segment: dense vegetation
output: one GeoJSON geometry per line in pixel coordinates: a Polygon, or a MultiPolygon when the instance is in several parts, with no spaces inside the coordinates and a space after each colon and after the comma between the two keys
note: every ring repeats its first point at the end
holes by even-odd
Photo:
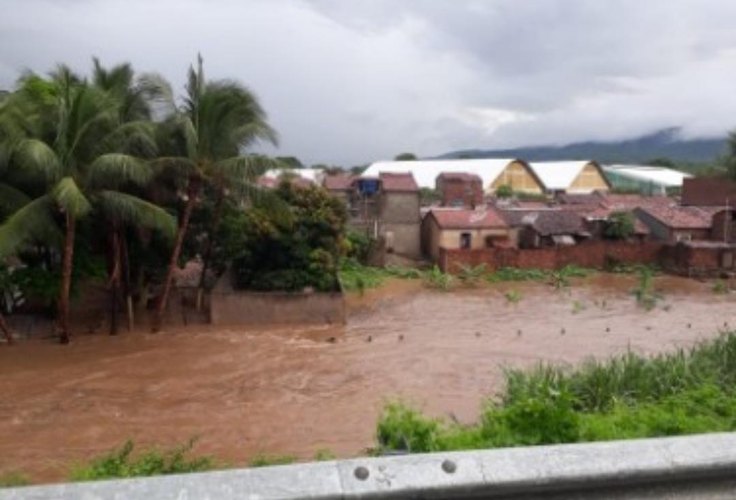
{"type": "MultiPolygon", "coordinates": [[[[133,322],[133,302],[146,300],[151,293],[157,306],[153,330],[159,330],[177,266],[199,254],[205,267],[199,285],[201,292],[207,285],[205,278],[223,244],[220,240],[223,214],[236,206],[242,210],[279,206],[272,193],[257,187],[254,181],[264,169],[280,165],[278,161],[245,152],[260,141],[275,142],[277,138],[255,96],[246,87],[230,80],[206,80],[201,59],[189,71],[184,96],[176,99],[167,81],[155,74],[136,75],[128,63],[107,69],[95,59],[91,76],[78,75],[62,64],[46,76],[26,73],[13,91],[0,96],[0,258],[0,282],[5,310],[14,309],[13,297],[22,296],[25,306],[40,307],[56,317],[60,342],[70,341],[69,303],[81,283],[93,277],[102,281],[110,291],[110,333],[117,333],[117,310],[125,309],[130,326],[133,322]]],[[[7,329],[0,316],[0,328],[7,329]]]]}
{"type": "Polygon", "coordinates": [[[606,361],[588,361],[576,369],[569,370],[549,365],[540,365],[531,371],[513,370],[506,371],[506,389],[495,399],[487,403],[477,424],[466,426],[427,417],[411,407],[398,403],[387,406],[377,426],[378,451],[397,450],[416,452],[469,449],[664,436],[694,433],[736,430],[736,333],[730,332],[689,349],[647,358],[630,352],[606,361]]]}

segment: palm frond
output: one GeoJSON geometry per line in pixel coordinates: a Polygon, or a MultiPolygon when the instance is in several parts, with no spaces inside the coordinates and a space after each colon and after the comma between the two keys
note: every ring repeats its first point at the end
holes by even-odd
{"type": "Polygon", "coordinates": [[[84,216],[90,211],[91,207],[90,203],[77,185],[73,178],[68,176],[61,179],[53,189],[52,196],[59,206],[66,212],[78,218],[84,216]]]}
{"type": "Polygon", "coordinates": [[[169,82],[161,75],[154,73],[145,73],[138,78],[136,86],[146,100],[152,103],[156,109],[153,111],[159,111],[166,116],[173,114],[176,110],[176,103],[173,91],[169,82]]]}
{"type": "Polygon", "coordinates": [[[62,238],[58,227],[55,223],[52,214],[53,205],[51,199],[45,195],[31,201],[18,210],[0,226],[0,258],[4,258],[18,252],[26,244],[36,239],[48,243],[57,243],[62,238]]]}
{"type": "Polygon", "coordinates": [[[96,196],[97,206],[108,218],[119,220],[127,224],[141,226],[159,231],[167,237],[173,237],[176,229],[176,218],[157,205],[132,195],[115,191],[106,190],[99,192],[96,196]]]}
{"type": "Polygon", "coordinates": [[[150,165],[144,161],[129,155],[117,153],[110,153],[99,156],[90,166],[87,181],[89,188],[104,188],[117,189],[127,184],[134,184],[138,186],[145,186],[152,180],[154,173],[150,165]]]}
{"type": "Polygon", "coordinates": [[[9,184],[0,182],[0,213],[13,213],[32,200],[23,192],[9,184]]]}
{"type": "Polygon", "coordinates": [[[100,147],[101,151],[115,151],[142,157],[149,158],[155,156],[158,150],[155,138],[155,126],[152,122],[144,120],[137,120],[124,123],[116,128],[101,140],[100,147]]]}
{"type": "Polygon", "coordinates": [[[215,164],[215,170],[217,171],[212,173],[213,176],[220,177],[228,183],[235,185],[242,182],[251,183],[270,169],[275,169],[284,165],[281,161],[262,155],[246,155],[228,158],[220,161],[215,164]]]}
{"type": "Polygon", "coordinates": [[[19,142],[13,152],[11,160],[17,164],[24,171],[20,174],[33,178],[40,179],[46,182],[53,182],[60,178],[62,174],[62,166],[57,155],[53,149],[41,140],[33,139],[24,139],[19,142]]]}

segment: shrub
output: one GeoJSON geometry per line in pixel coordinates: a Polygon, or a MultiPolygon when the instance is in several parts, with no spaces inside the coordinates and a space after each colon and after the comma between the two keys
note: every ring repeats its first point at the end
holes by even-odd
{"type": "Polygon", "coordinates": [[[252,467],[261,467],[279,465],[286,465],[291,464],[296,462],[296,457],[291,455],[262,455],[262,454],[254,457],[248,464],[252,467]]]}
{"type": "Polygon", "coordinates": [[[25,486],[31,483],[28,477],[21,473],[16,472],[6,473],[7,474],[0,475],[0,488],[16,487],[25,486]]]}
{"type": "Polygon", "coordinates": [[[457,276],[461,283],[465,286],[470,287],[474,287],[479,284],[486,273],[486,268],[485,264],[481,264],[477,266],[463,265],[461,269],[457,276]]]}
{"type": "Polygon", "coordinates": [[[122,447],[107,454],[92,460],[88,465],[74,467],[71,474],[71,479],[75,481],[85,481],[105,479],[185,473],[209,470],[214,467],[214,461],[209,457],[200,457],[188,458],[189,454],[196,443],[196,439],[191,439],[186,443],[170,450],[150,449],[133,458],[134,444],[130,439],[122,447]]]}
{"type": "Polygon", "coordinates": [[[631,237],[635,231],[635,220],[633,216],[630,212],[617,211],[610,214],[604,230],[604,235],[608,238],[616,240],[625,240],[631,237]]]}
{"type": "Polygon", "coordinates": [[[514,194],[513,188],[509,185],[504,184],[498,187],[495,194],[498,198],[503,199],[511,198],[514,194]]]}
{"type": "Polygon", "coordinates": [[[512,304],[516,304],[521,301],[522,297],[522,293],[517,290],[510,290],[506,292],[505,291],[504,295],[507,301],[512,304]]]}
{"type": "Polygon", "coordinates": [[[399,450],[411,452],[428,452],[437,450],[437,435],[440,429],[440,423],[424,416],[417,410],[399,403],[392,403],[386,406],[380,418],[377,429],[377,440],[380,449],[399,450]]]}
{"type": "Polygon", "coordinates": [[[444,291],[448,291],[452,285],[453,277],[449,274],[442,272],[436,264],[424,277],[424,282],[426,286],[444,291]]]}

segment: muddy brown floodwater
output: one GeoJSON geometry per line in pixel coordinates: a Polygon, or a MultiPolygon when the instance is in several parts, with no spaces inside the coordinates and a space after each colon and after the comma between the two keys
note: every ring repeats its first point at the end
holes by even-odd
{"type": "Polygon", "coordinates": [[[196,453],[210,454],[233,465],[241,465],[257,454],[291,454],[307,459],[320,449],[329,449],[339,457],[356,456],[372,445],[376,421],[384,402],[397,398],[408,400],[433,415],[473,421],[484,399],[502,389],[502,366],[524,367],[542,360],[570,364],[591,356],[602,357],[627,350],[650,353],[692,344],[696,340],[713,336],[729,321],[736,325],[731,298],[715,295],[708,284],[671,277],[656,278],[655,284],[665,295],[655,311],[646,312],[638,308],[630,293],[635,281],[632,277],[601,275],[573,285],[568,292],[557,292],[545,284],[504,284],[478,290],[446,293],[424,290],[415,282],[399,282],[350,300],[350,315],[347,327],[255,330],[200,328],[152,335],[144,333],[78,336],[69,347],[38,340],[0,349],[0,474],[20,470],[39,482],[64,479],[71,465],[114,448],[130,437],[142,445],[172,446],[199,435],[196,453]],[[514,305],[504,297],[505,290],[519,290],[522,299],[514,305]]]}

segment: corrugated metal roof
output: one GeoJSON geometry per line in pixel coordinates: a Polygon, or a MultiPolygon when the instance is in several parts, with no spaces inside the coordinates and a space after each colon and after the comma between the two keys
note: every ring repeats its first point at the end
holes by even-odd
{"type": "Polygon", "coordinates": [[[456,160],[430,160],[408,161],[384,161],[371,164],[363,174],[367,176],[378,176],[381,172],[388,173],[412,173],[418,185],[424,188],[435,188],[437,176],[441,173],[466,173],[478,175],[482,180],[485,189],[489,186],[514,159],[460,159],[456,160]]]}
{"type": "Polygon", "coordinates": [[[683,185],[684,179],[693,177],[692,175],[672,169],[664,167],[641,165],[614,164],[602,166],[605,172],[609,172],[638,181],[650,182],[667,187],[679,187],[683,185]]]}
{"type": "Polygon", "coordinates": [[[577,177],[579,176],[585,166],[593,161],[552,161],[550,162],[533,162],[529,163],[531,168],[547,190],[568,190],[577,177]]]}
{"type": "Polygon", "coordinates": [[[298,169],[273,169],[269,170],[263,174],[263,177],[278,179],[283,173],[293,174],[316,184],[321,184],[324,173],[324,169],[304,168],[298,169]]]}

